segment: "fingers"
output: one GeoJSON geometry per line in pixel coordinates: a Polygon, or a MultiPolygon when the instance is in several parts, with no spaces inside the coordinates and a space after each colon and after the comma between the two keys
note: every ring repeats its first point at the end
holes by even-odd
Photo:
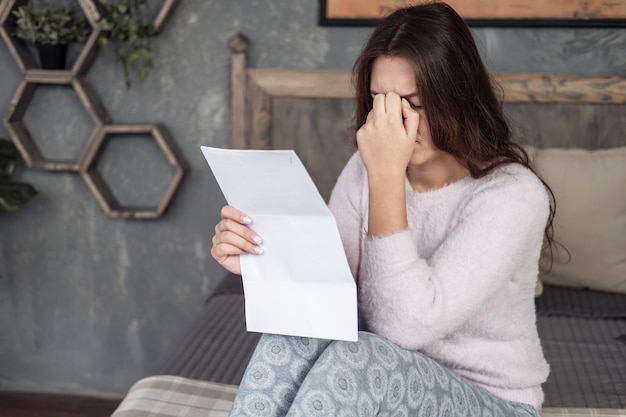
{"type": "Polygon", "coordinates": [[[211,256],[226,269],[235,274],[241,274],[241,267],[238,256],[246,253],[259,255],[263,253],[261,246],[262,240],[260,236],[247,225],[252,224],[252,219],[245,213],[231,206],[227,205],[221,209],[221,219],[215,227],[215,233],[212,240],[211,256]]]}
{"type": "Polygon", "coordinates": [[[215,234],[212,240],[213,244],[211,252],[215,259],[224,257],[238,255],[246,253],[255,254],[262,254],[263,250],[256,242],[252,242],[246,238],[242,237],[241,235],[230,230],[224,230],[215,234]]]}
{"type": "Polygon", "coordinates": [[[379,115],[385,114],[385,112],[386,102],[385,104],[386,99],[384,94],[377,94],[374,96],[372,110],[369,114],[373,116],[378,114],[379,115]]]}
{"type": "Polygon", "coordinates": [[[221,219],[230,219],[237,222],[244,224],[250,224],[252,221],[250,217],[245,213],[229,205],[227,205],[222,208],[221,213],[221,219]]]}
{"type": "Polygon", "coordinates": [[[401,99],[399,95],[393,92],[390,92],[386,94],[377,94],[374,96],[372,112],[379,115],[387,114],[393,119],[399,119],[402,114],[401,103],[401,99]]]}
{"type": "Polygon", "coordinates": [[[246,225],[240,223],[230,219],[222,219],[215,227],[215,234],[218,235],[222,233],[226,234],[231,233],[252,244],[258,244],[262,243],[261,237],[246,225]]]}
{"type": "Polygon", "coordinates": [[[226,206],[221,210],[222,218],[215,227],[215,231],[214,244],[226,243],[237,247],[248,253],[259,253],[259,245],[263,242],[261,237],[254,231],[247,226],[253,221],[244,213],[230,206],[226,206]]]}
{"type": "Polygon", "coordinates": [[[243,212],[231,206],[224,206],[221,211],[221,219],[215,227],[215,234],[213,238],[213,246],[212,253],[221,257],[231,255],[238,255],[244,253],[261,254],[263,251],[259,245],[263,242],[261,237],[254,231],[247,226],[253,221],[243,212]]]}
{"type": "Polygon", "coordinates": [[[393,92],[389,92],[385,97],[385,110],[388,115],[394,120],[401,120],[402,112],[402,106],[401,99],[399,95],[393,92]]]}
{"type": "Polygon", "coordinates": [[[401,107],[402,111],[402,115],[404,119],[404,125],[406,133],[408,138],[414,141],[417,137],[417,133],[419,125],[420,115],[416,110],[412,109],[409,102],[404,98],[402,98],[402,105],[401,107]]]}
{"type": "Polygon", "coordinates": [[[388,126],[403,127],[408,139],[414,142],[417,136],[417,131],[419,124],[419,113],[413,109],[407,99],[401,97],[396,93],[390,92],[386,94],[377,94],[374,98],[373,107],[367,117],[366,122],[361,128],[372,125],[388,126]]]}

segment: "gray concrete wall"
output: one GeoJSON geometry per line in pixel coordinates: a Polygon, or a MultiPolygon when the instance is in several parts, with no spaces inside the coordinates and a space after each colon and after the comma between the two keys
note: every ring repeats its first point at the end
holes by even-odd
{"type": "MultiPolygon", "coordinates": [[[[182,0],[162,34],[153,39],[155,67],[146,83],[136,83],[130,91],[124,87],[122,73],[111,50],[102,50],[88,75],[115,123],[166,123],[192,167],[164,217],[155,221],[117,220],[106,217],[78,175],[31,170],[22,165],[14,178],[33,183],[41,194],[21,212],[0,215],[0,389],[60,391],[82,393],[123,393],[135,381],[149,372],[159,356],[180,336],[224,273],[209,255],[212,231],[224,200],[199,150],[199,145],[228,146],[230,133],[228,39],[239,30],[251,39],[249,65],[262,67],[350,68],[369,28],[326,28],[317,25],[318,2],[314,0],[182,0]]],[[[474,30],[489,69],[500,71],[552,71],[582,73],[626,73],[626,29],[546,29],[478,28],[474,30]]],[[[50,156],[77,154],[92,126],[74,96],[59,88],[42,88],[24,119],[50,156]]],[[[157,150],[149,140],[136,140],[111,149],[102,167],[130,201],[157,201],[168,178],[157,150]]],[[[0,114],[4,116],[22,75],[3,43],[0,47],[0,114]]],[[[9,138],[5,127],[0,125],[0,137],[9,138]]]]}

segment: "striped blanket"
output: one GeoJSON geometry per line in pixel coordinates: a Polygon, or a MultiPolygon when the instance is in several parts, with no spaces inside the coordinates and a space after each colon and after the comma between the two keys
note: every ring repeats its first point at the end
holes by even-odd
{"type": "Polygon", "coordinates": [[[173,376],[152,376],[139,381],[132,386],[125,398],[111,417],[227,417],[237,390],[237,386],[220,383],[196,380],[173,376]]]}

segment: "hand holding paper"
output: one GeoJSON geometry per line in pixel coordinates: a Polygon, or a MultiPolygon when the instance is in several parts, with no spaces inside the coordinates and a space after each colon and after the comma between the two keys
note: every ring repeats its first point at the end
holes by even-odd
{"type": "Polygon", "coordinates": [[[262,256],[244,255],[240,256],[245,297],[247,330],[251,331],[353,341],[357,339],[357,310],[356,287],[347,262],[334,218],[295,152],[289,151],[231,150],[200,147],[213,172],[228,203],[252,216],[254,230],[264,238],[262,256]]]}

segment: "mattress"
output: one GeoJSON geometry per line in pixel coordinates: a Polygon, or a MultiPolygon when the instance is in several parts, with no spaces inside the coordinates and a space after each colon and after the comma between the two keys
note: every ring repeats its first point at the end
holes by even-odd
{"type": "MultiPolygon", "coordinates": [[[[545,285],[543,295],[537,299],[538,329],[545,355],[551,367],[550,375],[544,386],[545,396],[544,407],[553,408],[599,408],[626,409],[626,295],[613,294],[545,285]]],[[[244,302],[241,279],[233,275],[227,277],[216,291],[208,300],[200,315],[177,345],[162,359],[154,371],[153,375],[172,375],[191,379],[238,385],[260,336],[245,330],[244,302]]]]}
{"type": "Polygon", "coordinates": [[[243,291],[243,287],[239,276],[229,274],[206,302],[200,314],[185,333],[183,338],[160,360],[153,372],[154,375],[171,375],[194,379],[239,385],[249,360],[260,337],[260,334],[247,332],[245,326],[245,317],[243,291]]]}
{"type": "Polygon", "coordinates": [[[583,407],[626,408],[626,295],[545,285],[543,295],[537,298],[536,304],[538,317],[537,324],[545,357],[552,368],[544,387],[545,396],[544,407],[583,407]]]}

